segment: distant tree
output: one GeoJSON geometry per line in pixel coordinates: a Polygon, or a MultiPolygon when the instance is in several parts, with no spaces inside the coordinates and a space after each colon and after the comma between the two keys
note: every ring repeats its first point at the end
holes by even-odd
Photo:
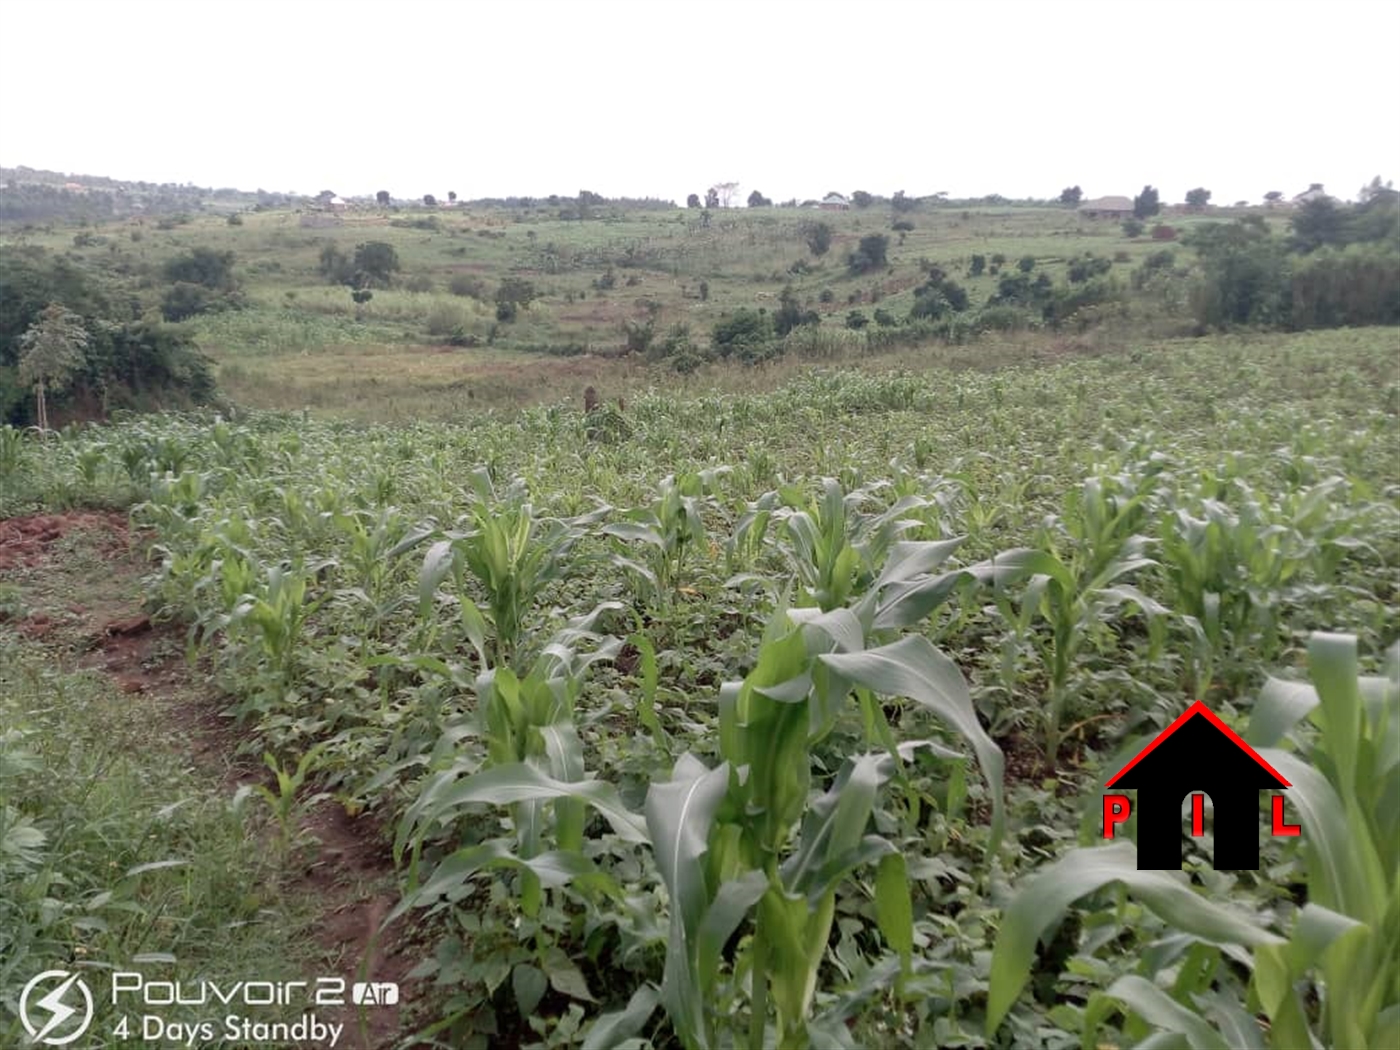
{"type": "Polygon", "coordinates": [[[1393,192],[1393,181],[1383,182],[1378,174],[1371,181],[1360,189],[1357,200],[1361,204],[1366,204],[1388,192],[1393,192]]]}
{"type": "Polygon", "coordinates": [[[61,393],[85,366],[89,338],[81,317],[54,301],[47,306],[37,320],[20,336],[17,379],[24,386],[32,386],[35,392],[38,427],[42,433],[48,431],[47,392],[61,393]]]}
{"type": "Polygon", "coordinates": [[[1305,203],[1291,219],[1291,245],[1297,252],[1308,253],[1327,245],[1338,245],[1346,242],[1346,215],[1330,197],[1319,197],[1305,203]]]}
{"type": "Polygon", "coordinates": [[[227,220],[227,224],[231,226],[239,226],[243,225],[243,219],[241,215],[235,212],[228,215],[227,220]]]}
{"type": "Polygon", "coordinates": [[[390,192],[386,190],[381,190],[376,193],[376,199],[379,205],[386,207],[390,204],[391,200],[390,192]]]}
{"type": "Polygon", "coordinates": [[[424,205],[431,207],[436,206],[437,201],[434,195],[430,194],[425,194],[422,198],[424,205]]]}
{"type": "Polygon", "coordinates": [[[1280,191],[1275,190],[1267,192],[1264,196],[1264,200],[1270,205],[1276,205],[1282,198],[1284,194],[1280,191]]]}
{"type": "Polygon", "coordinates": [[[1080,186],[1077,185],[1063,189],[1059,197],[1059,202],[1063,204],[1072,205],[1076,205],[1080,203],[1083,196],[1083,192],[1080,186]]]}
{"type": "Polygon", "coordinates": [[[1142,220],[1156,215],[1161,211],[1159,194],[1156,188],[1146,185],[1140,194],[1135,197],[1133,202],[1134,208],[1134,215],[1137,219],[1142,220]]]}
{"type": "Polygon", "coordinates": [[[833,229],[828,223],[820,221],[805,223],[802,228],[802,236],[813,255],[818,256],[824,255],[829,249],[833,239],[833,229]]]}
{"type": "Polygon", "coordinates": [[[747,204],[749,208],[764,207],[771,207],[772,203],[771,199],[764,197],[758,190],[754,190],[749,196],[747,200],[747,204]]]}
{"type": "Polygon", "coordinates": [[[1202,187],[1198,187],[1187,192],[1186,197],[1186,204],[1194,208],[1204,208],[1212,196],[1211,191],[1202,187]]]}
{"type": "Polygon", "coordinates": [[[393,274],[400,270],[400,260],[394,247],[387,242],[365,242],[356,247],[350,275],[354,285],[361,288],[378,285],[387,288],[392,280],[393,274]]]}
{"type": "Polygon", "coordinates": [[[712,188],[716,194],[720,205],[728,209],[732,204],[734,195],[737,191],[739,184],[733,181],[718,183],[712,188]]]}
{"type": "Polygon", "coordinates": [[[448,191],[448,200],[451,202],[455,202],[457,199],[457,195],[455,191],[448,191]]]}
{"type": "Polygon", "coordinates": [[[987,261],[985,255],[981,254],[973,254],[970,261],[969,276],[974,277],[980,276],[985,270],[987,261]]]}
{"type": "Polygon", "coordinates": [[[167,281],[195,284],[218,290],[232,290],[236,283],[233,273],[235,257],[232,251],[221,251],[202,246],[194,248],[167,261],[164,267],[164,275],[167,281]]]}
{"type": "Polygon", "coordinates": [[[1020,258],[1017,263],[1017,267],[1020,272],[1025,273],[1031,272],[1034,268],[1036,261],[1033,256],[1027,255],[1020,258]]]}
{"type": "Polygon", "coordinates": [[[538,295],[533,283],[525,279],[516,277],[508,277],[503,279],[495,295],[497,307],[497,317],[499,321],[510,322],[515,320],[519,307],[528,308],[538,295]]]}
{"type": "Polygon", "coordinates": [[[714,209],[720,207],[720,200],[718,188],[712,187],[705,192],[704,205],[706,209],[714,209]]]}
{"type": "Polygon", "coordinates": [[[916,199],[907,197],[902,189],[895,192],[891,200],[891,205],[894,211],[900,213],[908,212],[913,210],[917,207],[918,203],[916,199]]]}
{"type": "Polygon", "coordinates": [[[866,327],[869,323],[869,318],[862,312],[858,310],[853,310],[848,313],[845,324],[848,329],[858,331],[866,327]]]}
{"type": "Polygon", "coordinates": [[[857,190],[852,193],[850,200],[855,207],[861,209],[868,208],[873,202],[874,198],[869,192],[862,190],[857,190]]]}
{"type": "Polygon", "coordinates": [[[700,197],[694,193],[690,193],[687,198],[687,208],[696,209],[701,208],[702,204],[700,197]]]}
{"type": "Polygon", "coordinates": [[[847,264],[852,274],[862,274],[887,266],[888,235],[872,234],[861,238],[857,250],[848,255],[847,264]]]}
{"type": "Polygon", "coordinates": [[[1123,221],[1122,228],[1124,235],[1130,238],[1135,238],[1141,236],[1145,229],[1144,223],[1138,219],[1134,218],[1123,221]]]}

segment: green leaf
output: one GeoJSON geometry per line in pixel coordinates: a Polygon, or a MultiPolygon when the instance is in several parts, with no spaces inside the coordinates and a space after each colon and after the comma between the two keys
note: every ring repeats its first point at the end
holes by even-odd
{"type": "Polygon", "coordinates": [[[535,1010],[547,990],[547,979],[544,973],[534,966],[527,964],[516,964],[512,974],[512,987],[521,1017],[527,1018],[533,1016],[535,1010]]]}
{"type": "Polygon", "coordinates": [[[483,770],[451,786],[436,799],[434,817],[468,803],[486,803],[504,806],[543,799],[578,798],[600,811],[620,837],[629,842],[648,843],[646,823],[622,803],[615,787],[603,781],[593,780],[569,783],[553,779],[535,767],[524,763],[513,763],[483,770]]]}
{"type": "Polygon", "coordinates": [[[601,1015],[590,1027],[582,1045],[582,1050],[611,1050],[639,1033],[650,1019],[659,1001],[658,992],[652,984],[645,984],[635,992],[624,1010],[601,1015]]]}
{"type": "Polygon", "coordinates": [[[1028,981],[1037,941],[1049,927],[1061,919],[1074,901],[1114,883],[1122,883],[1152,911],[1179,929],[1210,943],[1250,945],[1281,944],[1283,939],[1260,926],[1254,918],[1194,893],[1182,876],[1155,870],[1138,871],[1136,847],[1126,842],[1108,846],[1076,849],[1035,875],[1018,893],[1005,912],[994,949],[988,990],[987,1033],[993,1035],[1028,981]]]}
{"type": "Polygon", "coordinates": [[[887,942],[900,956],[902,971],[907,977],[911,971],[913,946],[913,911],[906,862],[902,853],[894,852],[883,857],[878,866],[875,884],[875,898],[877,922],[880,930],[887,942]]]}
{"type": "Polygon", "coordinates": [[[1275,746],[1318,705],[1319,699],[1315,688],[1307,683],[1290,681],[1269,677],[1254,705],[1245,739],[1255,749],[1275,746]]]}
{"type": "Polygon", "coordinates": [[[816,657],[845,678],[882,695],[906,697],[929,709],[960,734],[973,748],[991,793],[993,811],[991,835],[987,851],[994,854],[1000,843],[1004,822],[1003,780],[1004,758],[1000,749],[983,730],[973,707],[966,682],[956,664],[938,650],[923,636],[911,635],[889,645],[854,654],[829,654],[816,657]]]}
{"type": "Polygon", "coordinates": [[[456,556],[452,540],[442,540],[432,544],[426,553],[419,576],[418,593],[420,619],[427,620],[432,612],[434,595],[443,580],[452,572],[456,556]]]}
{"type": "Polygon", "coordinates": [[[1203,1017],[1192,1010],[1175,1001],[1162,990],[1144,978],[1134,975],[1125,975],[1113,983],[1105,994],[1123,1002],[1151,1024],[1158,1028],[1185,1035],[1192,1050],[1230,1050],[1228,1045],[1203,1017]]]}

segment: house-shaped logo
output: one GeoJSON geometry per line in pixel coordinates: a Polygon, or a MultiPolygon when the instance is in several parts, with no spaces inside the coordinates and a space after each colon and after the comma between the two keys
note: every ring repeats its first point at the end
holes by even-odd
{"type": "MultiPolygon", "coordinates": [[[[1204,799],[1207,794],[1213,803],[1214,865],[1216,869],[1257,870],[1260,864],[1258,791],[1287,789],[1291,784],[1201,702],[1197,700],[1106,783],[1106,788],[1136,789],[1138,809],[1138,869],[1180,869],[1183,863],[1181,801],[1191,794],[1193,838],[1204,834],[1204,799]]],[[[1128,796],[1120,793],[1103,795],[1104,838],[1113,838],[1115,826],[1127,820],[1132,809],[1128,796]]],[[[1300,827],[1284,824],[1283,795],[1275,794],[1272,800],[1272,833],[1280,836],[1300,835],[1300,827]]]]}

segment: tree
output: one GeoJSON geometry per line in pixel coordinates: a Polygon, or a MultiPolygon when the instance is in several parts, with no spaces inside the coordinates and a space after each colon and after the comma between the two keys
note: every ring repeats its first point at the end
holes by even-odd
{"type": "Polygon", "coordinates": [[[712,209],[720,207],[720,198],[717,188],[712,187],[706,191],[704,202],[705,209],[712,209]]]}
{"type": "MultiPolygon", "coordinates": [[[[400,270],[400,260],[394,247],[387,242],[365,242],[357,246],[349,276],[354,286],[360,288],[376,285],[388,287],[392,280],[392,275],[400,270]]],[[[323,251],[323,265],[325,260],[325,255],[323,251]]]]}
{"type": "Polygon", "coordinates": [[[1161,211],[1159,193],[1155,187],[1147,185],[1140,194],[1135,197],[1133,202],[1134,210],[1134,215],[1137,219],[1142,220],[1156,215],[1161,211]]]}
{"type": "Polygon", "coordinates": [[[854,206],[859,209],[864,209],[869,207],[873,202],[874,198],[869,192],[862,190],[855,190],[850,197],[851,201],[854,206]]]}
{"type": "Polygon", "coordinates": [[[887,263],[888,236],[880,234],[872,234],[861,238],[857,251],[850,253],[847,259],[847,266],[853,274],[861,274],[877,269],[885,267],[887,263]]]}
{"type": "Polygon", "coordinates": [[[818,256],[824,255],[828,251],[832,241],[833,233],[832,227],[826,222],[818,221],[805,223],[802,228],[802,236],[813,255],[818,256]]]}
{"type": "Polygon", "coordinates": [[[1187,192],[1186,197],[1186,203],[1193,208],[1204,208],[1212,196],[1211,191],[1202,187],[1198,187],[1187,192]]]}
{"type": "Polygon", "coordinates": [[[195,284],[222,291],[232,291],[236,283],[233,275],[234,255],[232,251],[221,252],[205,247],[196,247],[190,251],[168,260],[164,267],[164,276],[168,281],[195,284]]]}
{"type": "Polygon", "coordinates": [[[1264,196],[1264,199],[1268,205],[1272,206],[1276,205],[1283,198],[1283,192],[1275,190],[1267,192],[1264,196]]]}
{"type": "Polygon", "coordinates": [[[907,197],[902,189],[895,192],[891,200],[891,205],[894,211],[898,213],[904,213],[914,210],[917,206],[918,202],[916,199],[907,197]]]}
{"type": "Polygon", "coordinates": [[[527,308],[538,295],[532,282],[518,277],[507,277],[501,283],[495,295],[497,307],[497,319],[507,323],[515,320],[519,308],[523,307],[527,308]]]}
{"type": "Polygon", "coordinates": [[[694,193],[690,193],[687,198],[687,208],[698,209],[702,207],[700,197],[694,193]]]}
{"type": "Polygon", "coordinates": [[[1124,235],[1130,238],[1136,238],[1142,235],[1145,229],[1144,223],[1136,218],[1124,220],[1122,227],[1124,235]]]}
{"type": "Polygon", "coordinates": [[[1358,194],[1358,203],[1366,204],[1388,192],[1393,192],[1393,181],[1383,182],[1378,174],[1368,184],[1363,186],[1358,194]]]}
{"type": "Polygon", "coordinates": [[[448,200],[455,203],[457,199],[457,195],[455,191],[448,191],[448,200]]]}
{"type": "Polygon", "coordinates": [[[1077,185],[1063,189],[1059,197],[1059,202],[1063,204],[1072,205],[1076,205],[1080,203],[1083,196],[1083,192],[1080,186],[1077,185]]]}
{"type": "Polygon", "coordinates": [[[716,194],[716,198],[720,205],[728,209],[732,204],[734,195],[737,191],[739,184],[736,182],[726,182],[718,183],[712,188],[712,192],[716,194]]]}
{"type": "Polygon", "coordinates": [[[747,202],[748,207],[752,208],[759,207],[772,207],[772,200],[765,197],[757,190],[754,190],[749,196],[747,202]]]}
{"type": "Polygon", "coordinates": [[[390,204],[392,198],[388,190],[379,190],[376,195],[376,199],[379,205],[386,207],[390,204]]]}
{"type": "Polygon", "coordinates": [[[431,207],[436,206],[437,202],[435,196],[431,194],[425,194],[422,199],[425,206],[431,207]]]}
{"type": "Polygon", "coordinates": [[[1305,203],[1291,220],[1291,245],[1295,250],[1306,254],[1326,245],[1340,245],[1346,242],[1346,216],[1330,197],[1319,197],[1305,203]]]}
{"type": "Polygon", "coordinates": [[[54,301],[48,305],[34,324],[19,339],[18,380],[25,386],[33,385],[35,393],[38,425],[41,433],[48,431],[47,391],[62,392],[85,366],[89,338],[81,317],[54,301]]]}

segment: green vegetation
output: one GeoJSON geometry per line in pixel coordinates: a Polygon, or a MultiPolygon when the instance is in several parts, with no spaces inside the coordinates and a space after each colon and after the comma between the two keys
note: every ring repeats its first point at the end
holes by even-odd
{"type": "MultiPolygon", "coordinates": [[[[325,790],[385,821],[400,870],[400,904],[429,938],[418,962],[436,1038],[455,1046],[1004,1046],[1186,1040],[1195,1045],[1390,1045],[1397,1015],[1392,933],[1400,915],[1393,809],[1400,597],[1400,485],[1392,329],[1368,329],[1136,342],[1125,349],[978,368],[789,370],[771,393],[630,393],[625,407],[552,405],[393,428],[270,416],[141,418],[39,438],[0,429],[0,514],[87,503],[129,506],[155,557],[149,595],[163,616],[184,624],[245,738],[277,774],[266,794],[286,843],[302,791],[325,790]],[[1260,872],[1214,872],[1211,835],[1193,840],[1185,873],[1137,872],[1131,843],[1101,844],[1099,785],[1197,696],[1260,748],[1295,784],[1302,839],[1265,839],[1260,872]]],[[[772,311],[730,309],[710,335],[734,360],[825,331],[804,322],[778,340],[772,311]]],[[[955,298],[959,283],[933,265],[904,302],[955,298]]],[[[689,331],[664,329],[644,353],[691,354],[689,331]]],[[[1144,255],[1142,295],[1174,268],[1172,253],[1144,255]]],[[[1034,298],[1044,256],[1002,276],[1034,298]]]]}

